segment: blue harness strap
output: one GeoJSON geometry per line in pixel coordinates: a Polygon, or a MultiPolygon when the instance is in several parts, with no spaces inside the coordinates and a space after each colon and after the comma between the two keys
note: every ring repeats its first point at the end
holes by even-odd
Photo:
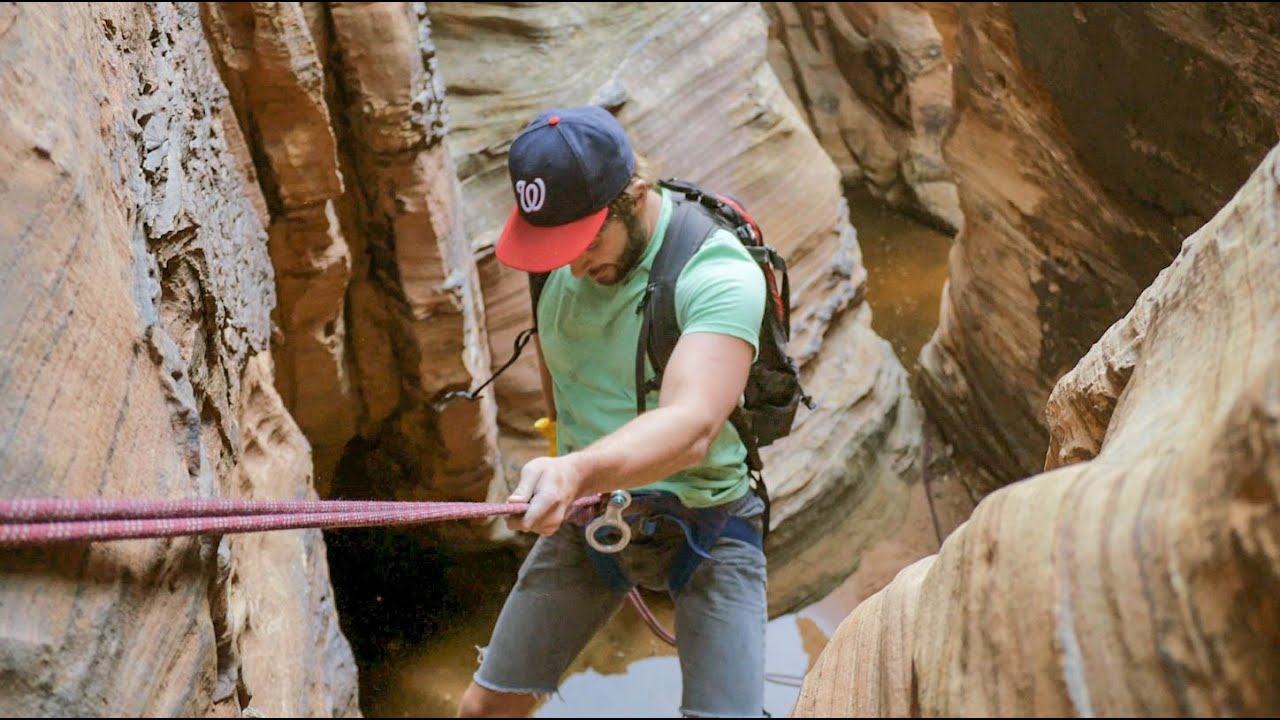
{"type": "MultiPolygon", "coordinates": [[[[624,515],[624,520],[633,524],[639,521],[643,533],[651,536],[659,520],[673,522],[683,530],[685,541],[673,558],[668,580],[671,593],[679,592],[687,583],[703,559],[716,562],[709,552],[722,536],[736,539],[762,550],[762,536],[747,519],[728,513],[723,507],[691,508],[684,506],[674,494],[664,491],[642,491],[633,493],[633,507],[640,511],[624,515]]],[[[626,575],[614,554],[601,553],[586,544],[584,531],[584,546],[600,576],[607,586],[618,592],[627,592],[636,585],[626,575]]]]}

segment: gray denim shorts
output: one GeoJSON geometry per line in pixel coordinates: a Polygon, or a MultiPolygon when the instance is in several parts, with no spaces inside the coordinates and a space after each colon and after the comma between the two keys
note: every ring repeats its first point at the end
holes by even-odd
{"type": "MultiPolygon", "coordinates": [[[[626,594],[610,588],[600,576],[586,551],[582,528],[567,523],[554,535],[539,538],[526,558],[502,610],[474,681],[482,687],[501,693],[548,694],[556,691],[565,672],[590,639],[622,605],[626,594]]],[[[760,717],[763,713],[764,642],[767,617],[767,577],[765,556],[759,549],[738,539],[723,537],[709,551],[716,562],[703,560],[683,588],[674,594],[675,626],[683,680],[681,713],[701,717],[760,717]]],[[[685,540],[682,530],[672,522],[659,522],[652,537],[633,532],[632,542],[616,555],[628,579],[648,589],[667,590],[671,558],[685,540]]],[[[764,504],[751,494],[726,506],[733,514],[757,520],[764,504]]]]}

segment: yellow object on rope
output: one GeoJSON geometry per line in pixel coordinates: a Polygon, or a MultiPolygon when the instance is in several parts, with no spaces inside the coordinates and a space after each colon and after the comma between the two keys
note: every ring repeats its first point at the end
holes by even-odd
{"type": "Polygon", "coordinates": [[[534,424],[535,429],[542,433],[548,443],[548,455],[554,457],[558,455],[557,434],[557,425],[556,421],[543,416],[537,420],[534,424]]]}

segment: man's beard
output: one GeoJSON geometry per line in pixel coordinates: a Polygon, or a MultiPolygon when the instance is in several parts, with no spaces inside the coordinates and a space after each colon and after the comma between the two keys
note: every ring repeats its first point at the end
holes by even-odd
{"type": "Polygon", "coordinates": [[[627,235],[627,242],[616,264],[619,269],[617,277],[619,282],[628,275],[639,263],[643,256],[649,242],[649,234],[640,219],[633,211],[628,210],[618,214],[619,218],[623,221],[627,235]]]}

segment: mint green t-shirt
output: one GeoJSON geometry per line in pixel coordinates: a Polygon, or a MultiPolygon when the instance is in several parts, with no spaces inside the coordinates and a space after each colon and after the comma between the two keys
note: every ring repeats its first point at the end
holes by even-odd
{"type": "MultiPolygon", "coordinates": [[[[561,455],[580,450],[635,418],[635,358],[642,317],[637,310],[672,213],[673,203],[666,190],[661,190],[662,204],[659,218],[641,262],[615,286],[603,286],[587,278],[574,278],[567,265],[552,272],[544,285],[538,307],[539,340],[552,377],[557,416],[558,450],[561,455]]],[[[681,333],[710,332],[741,338],[758,350],[758,335],[765,305],[765,285],[762,272],[738,239],[723,229],[708,238],[682,271],[676,283],[676,314],[681,333]]],[[[750,482],[745,463],[745,448],[731,424],[725,422],[702,463],[644,488],[671,491],[688,507],[707,507],[736,500],[748,492],[750,482]]],[[[649,409],[657,408],[659,391],[652,391],[645,400],[649,409]]],[[[654,375],[646,357],[647,378],[654,375]]]]}

